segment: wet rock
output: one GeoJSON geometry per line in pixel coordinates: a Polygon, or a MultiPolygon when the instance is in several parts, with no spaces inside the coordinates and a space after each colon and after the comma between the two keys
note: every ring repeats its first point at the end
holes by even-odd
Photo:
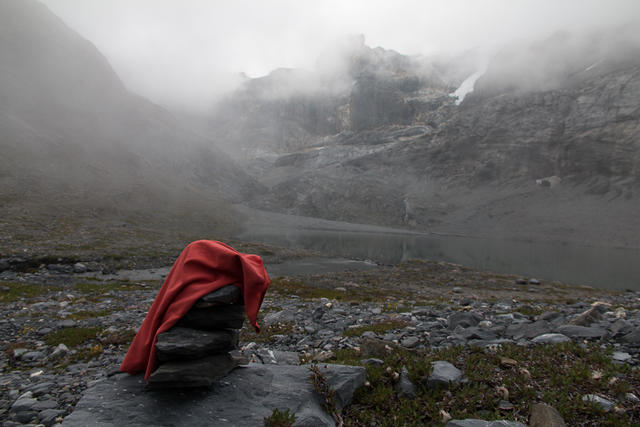
{"type": "Polygon", "coordinates": [[[237,347],[239,334],[237,330],[232,329],[213,331],[203,331],[180,327],[174,327],[169,330],[158,335],[158,338],[155,346],[159,360],[164,361],[179,359],[194,359],[217,353],[227,352],[237,347]]]}
{"type": "MultiPolygon", "coordinates": [[[[144,381],[140,376],[116,375],[98,383],[86,391],[73,413],[64,419],[62,426],[109,425],[223,425],[253,426],[263,425],[265,417],[270,416],[274,408],[288,409],[295,414],[297,425],[334,426],[336,421],[324,411],[322,400],[313,389],[308,366],[249,365],[249,367],[234,370],[224,381],[215,384],[209,389],[182,390],[179,394],[171,390],[160,390],[144,393],[144,381]]],[[[318,367],[335,393],[337,406],[339,410],[350,403],[355,389],[363,385],[365,380],[365,370],[361,367],[322,365],[318,367]]]]}
{"type": "Polygon", "coordinates": [[[222,378],[234,369],[236,365],[232,357],[228,354],[220,354],[189,361],[171,361],[160,365],[150,376],[148,384],[149,389],[172,388],[203,387],[209,387],[222,378]]]}
{"type": "Polygon", "coordinates": [[[458,385],[462,379],[462,372],[449,362],[443,361],[436,361],[431,363],[432,371],[427,380],[427,387],[431,389],[440,388],[447,388],[458,385]]]}
{"type": "Polygon", "coordinates": [[[176,326],[190,328],[205,330],[236,329],[240,329],[244,321],[245,313],[245,307],[242,305],[222,305],[205,308],[192,308],[177,322],[176,326]]]}
{"type": "Polygon", "coordinates": [[[554,407],[542,403],[532,404],[529,422],[530,427],[565,427],[566,425],[562,417],[554,407]]]}

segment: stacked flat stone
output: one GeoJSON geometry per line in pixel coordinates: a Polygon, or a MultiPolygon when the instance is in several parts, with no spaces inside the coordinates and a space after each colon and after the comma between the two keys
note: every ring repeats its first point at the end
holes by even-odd
{"type": "Polygon", "coordinates": [[[240,288],[233,285],[227,285],[199,299],[191,310],[179,320],[177,324],[169,330],[158,335],[155,348],[159,363],[157,370],[149,377],[148,388],[178,388],[211,386],[244,361],[230,353],[237,349],[239,333],[244,321],[245,308],[240,288]]]}

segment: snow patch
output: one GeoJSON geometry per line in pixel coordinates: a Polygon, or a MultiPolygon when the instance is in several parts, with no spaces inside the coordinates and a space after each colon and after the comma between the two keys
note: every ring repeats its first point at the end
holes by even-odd
{"type": "Polygon", "coordinates": [[[481,77],[486,71],[487,67],[488,66],[484,65],[474,73],[467,77],[455,91],[449,95],[456,98],[455,104],[458,105],[464,100],[465,96],[473,91],[475,83],[479,77],[481,77]]]}

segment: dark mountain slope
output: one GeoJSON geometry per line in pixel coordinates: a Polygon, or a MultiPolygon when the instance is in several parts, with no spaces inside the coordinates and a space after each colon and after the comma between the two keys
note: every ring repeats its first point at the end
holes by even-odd
{"type": "Polygon", "coordinates": [[[70,29],[44,6],[33,0],[0,0],[0,158],[0,196],[4,210],[29,205],[31,211],[43,212],[62,205],[72,208],[78,216],[83,209],[99,209],[119,215],[131,211],[153,216],[157,213],[196,216],[206,222],[221,224],[228,220],[225,200],[240,200],[255,192],[260,187],[222,152],[214,148],[210,142],[182,128],[171,114],[126,89],[103,56],[92,44],[70,29]]]}

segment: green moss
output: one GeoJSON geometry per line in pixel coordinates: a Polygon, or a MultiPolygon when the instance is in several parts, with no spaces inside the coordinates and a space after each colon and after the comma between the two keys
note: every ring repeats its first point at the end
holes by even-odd
{"type": "Polygon", "coordinates": [[[32,284],[17,282],[0,282],[0,288],[5,288],[5,290],[0,290],[0,303],[7,303],[16,301],[25,298],[33,298],[44,295],[56,289],[51,286],[32,284]]]}
{"type": "MultiPolygon", "coordinates": [[[[439,410],[445,410],[454,418],[507,419],[517,420],[526,424],[531,404],[541,401],[557,408],[568,425],[596,425],[625,426],[636,425],[640,417],[640,408],[616,398],[627,390],[637,390],[640,385],[640,376],[637,369],[613,363],[609,357],[610,349],[601,349],[598,345],[582,346],[572,343],[529,347],[505,345],[492,353],[477,348],[459,347],[421,353],[399,350],[385,357],[383,366],[366,366],[370,386],[356,390],[353,403],[344,411],[345,425],[442,425],[439,410]],[[458,367],[470,381],[450,391],[426,389],[426,381],[430,372],[430,361],[446,360],[458,367]],[[408,368],[410,378],[417,386],[417,397],[413,399],[399,398],[394,390],[394,373],[399,373],[404,365],[408,368]],[[582,395],[597,394],[618,402],[626,411],[605,414],[593,404],[582,401],[582,395]],[[507,413],[499,411],[497,404],[502,399],[501,386],[510,392],[508,400],[514,405],[514,410],[507,413]],[[594,379],[593,371],[602,372],[602,378],[594,379]],[[516,362],[504,363],[506,357],[516,362]]],[[[355,361],[358,353],[347,351],[337,357],[347,361],[355,361]]]]}
{"type": "Polygon", "coordinates": [[[288,408],[281,412],[277,407],[269,417],[264,417],[264,427],[288,427],[292,426],[295,422],[295,414],[290,412],[288,408]]]}
{"type": "Polygon", "coordinates": [[[87,293],[105,293],[113,291],[129,291],[142,290],[147,288],[147,286],[139,283],[134,283],[127,281],[112,281],[104,282],[86,281],[76,282],[74,287],[78,292],[87,293]]]}
{"type": "Polygon", "coordinates": [[[88,327],[84,328],[67,328],[52,332],[44,336],[44,340],[47,345],[54,346],[62,343],[69,347],[75,347],[95,339],[100,330],[99,328],[93,327],[88,327]]]}

